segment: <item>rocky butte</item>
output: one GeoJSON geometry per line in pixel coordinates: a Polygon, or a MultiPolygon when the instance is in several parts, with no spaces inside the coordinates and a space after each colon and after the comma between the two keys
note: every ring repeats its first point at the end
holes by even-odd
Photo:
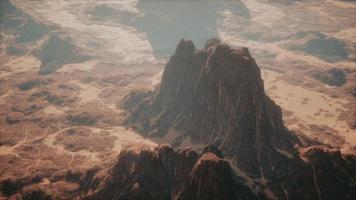
{"type": "MultiPolygon", "coordinates": [[[[221,150],[225,157],[230,159],[235,172],[241,176],[259,198],[279,199],[351,199],[356,197],[356,159],[354,155],[344,155],[338,150],[332,149],[290,132],[283,124],[281,108],[277,105],[266,95],[260,70],[247,48],[233,48],[216,40],[208,40],[204,48],[200,50],[196,49],[192,41],[181,40],[178,45],[174,54],[166,65],[160,86],[153,91],[134,91],[126,99],[123,105],[129,114],[125,123],[148,137],[159,138],[170,136],[172,145],[178,147],[188,139],[193,143],[208,145],[213,145],[221,150]]],[[[201,187],[209,187],[210,181],[199,182],[190,176],[189,188],[180,193],[180,198],[189,199],[205,199],[194,194],[201,192],[201,187]]],[[[225,163],[218,167],[223,173],[216,172],[223,181],[215,181],[215,188],[222,187],[226,189],[222,194],[234,194],[235,190],[222,185],[233,180],[223,179],[225,171],[231,171],[229,163],[225,163]]],[[[207,165],[213,168],[217,164],[213,155],[203,155],[198,163],[202,162],[206,159],[210,160],[207,165]]],[[[200,168],[195,166],[193,172],[200,168]]],[[[173,199],[177,196],[172,194],[173,199]]]]}

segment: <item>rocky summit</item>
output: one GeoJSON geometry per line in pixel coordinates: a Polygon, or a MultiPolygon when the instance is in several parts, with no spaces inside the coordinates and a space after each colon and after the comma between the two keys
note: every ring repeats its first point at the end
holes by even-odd
{"type": "MultiPolygon", "coordinates": [[[[127,97],[123,105],[129,113],[126,123],[147,136],[157,138],[170,136],[172,145],[179,146],[188,138],[194,144],[212,144],[220,148],[227,158],[231,159],[237,170],[246,175],[246,179],[251,181],[256,192],[267,198],[288,199],[326,199],[331,195],[336,195],[337,188],[343,188],[343,194],[339,193],[337,197],[343,199],[349,199],[355,196],[355,176],[348,161],[340,154],[338,162],[350,166],[346,171],[348,181],[337,181],[336,186],[321,190],[318,170],[326,171],[331,170],[325,164],[323,170],[314,166],[322,166],[321,161],[314,161],[317,163],[306,162],[305,156],[310,155],[299,156],[301,149],[311,146],[314,142],[306,138],[302,138],[289,131],[283,124],[281,108],[277,105],[266,95],[260,70],[254,59],[247,48],[233,48],[214,39],[208,41],[204,49],[197,50],[191,40],[181,40],[178,45],[174,54],[166,65],[160,86],[155,91],[139,92],[133,92],[127,97]]],[[[324,150],[327,158],[330,152],[324,150]]],[[[355,160],[353,156],[350,160],[355,160]]]]}

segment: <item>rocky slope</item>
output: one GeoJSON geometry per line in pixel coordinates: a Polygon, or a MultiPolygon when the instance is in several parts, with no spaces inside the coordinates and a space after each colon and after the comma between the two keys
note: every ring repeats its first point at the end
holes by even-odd
{"type": "Polygon", "coordinates": [[[170,145],[159,145],[153,150],[147,148],[137,147],[121,152],[117,161],[109,171],[106,176],[104,181],[85,198],[88,199],[193,199],[257,199],[257,197],[245,186],[237,182],[233,179],[234,175],[228,162],[219,157],[217,151],[210,151],[215,148],[207,147],[205,152],[200,156],[194,151],[187,149],[175,151],[170,145]]]}
{"type": "MultiPolygon", "coordinates": [[[[188,137],[194,143],[213,144],[221,148],[225,155],[233,160],[235,166],[254,182],[256,190],[268,198],[289,199],[327,199],[330,195],[335,194],[336,188],[342,188],[344,192],[338,198],[349,199],[355,195],[355,175],[349,167],[345,172],[349,182],[340,180],[334,188],[320,189],[318,181],[325,177],[315,172],[315,165],[321,166],[323,165],[306,162],[304,157],[300,157],[297,147],[310,145],[312,142],[301,139],[287,130],[283,124],[281,110],[265,93],[259,67],[246,48],[234,49],[225,44],[208,41],[205,49],[197,50],[191,41],[182,40],[178,45],[175,53],[170,59],[166,66],[160,87],[156,91],[142,92],[134,92],[125,100],[124,107],[131,113],[127,119],[127,123],[149,137],[163,137],[170,135],[173,145],[177,146],[188,137]]],[[[332,161],[321,168],[327,171],[333,169],[337,170],[341,173],[344,169],[332,167],[332,161]]],[[[348,161],[340,154],[338,162],[350,167],[348,161]]],[[[310,151],[320,151],[316,148],[310,151]]],[[[326,151],[326,156],[332,156],[326,151]]]]}

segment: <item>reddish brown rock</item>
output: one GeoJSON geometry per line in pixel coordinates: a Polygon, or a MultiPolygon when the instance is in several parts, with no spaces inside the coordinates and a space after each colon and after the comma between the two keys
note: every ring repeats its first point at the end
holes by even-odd
{"type": "Polygon", "coordinates": [[[297,155],[292,143],[295,139],[283,125],[281,109],[265,94],[259,68],[246,48],[234,49],[223,43],[200,51],[196,49],[191,41],[182,40],[178,45],[175,53],[167,64],[162,79],[160,88],[146,97],[138,103],[136,107],[130,105],[132,113],[128,119],[127,123],[138,125],[140,131],[150,136],[163,136],[173,129],[178,131],[181,135],[190,137],[194,142],[199,143],[213,144],[221,148],[223,152],[234,160],[243,170],[249,172],[252,177],[261,177],[263,171],[271,171],[271,165],[264,165],[260,171],[261,163],[268,163],[271,158],[290,160],[284,158],[285,156],[274,149],[275,148],[285,151],[292,155],[297,155]]]}
{"type": "MultiPolygon", "coordinates": [[[[210,152],[203,154],[199,160],[197,153],[189,149],[175,151],[170,145],[159,145],[153,150],[145,148],[126,150],[120,153],[118,160],[114,166],[110,169],[104,182],[100,184],[97,189],[87,196],[88,199],[193,199],[194,197],[201,196],[199,199],[204,199],[204,195],[215,195],[215,197],[235,197],[235,192],[239,191],[232,188],[238,188],[239,184],[235,182],[228,162],[223,160],[210,152]],[[212,191],[203,195],[202,192],[211,190],[212,191]],[[205,188],[198,191],[199,187],[205,188]]],[[[241,194],[242,199],[254,199],[254,196],[249,196],[245,198],[247,192],[241,194]]]]}
{"type": "Polygon", "coordinates": [[[104,183],[99,188],[97,192],[89,197],[89,199],[139,199],[143,198],[148,199],[169,199],[178,193],[179,189],[190,172],[197,158],[197,154],[194,152],[188,149],[180,151],[174,151],[173,148],[167,145],[160,145],[153,150],[145,148],[126,150],[120,153],[118,160],[109,173],[104,183]]]}
{"type": "Polygon", "coordinates": [[[321,199],[351,199],[356,197],[356,155],[344,155],[337,149],[331,149],[324,146],[312,146],[301,151],[301,157],[311,166],[313,174],[313,179],[316,186],[321,199]]]}
{"type": "MultiPolygon", "coordinates": [[[[277,105],[265,94],[263,82],[259,68],[247,48],[234,49],[225,44],[209,45],[207,49],[197,50],[191,41],[182,40],[178,45],[175,53],[170,59],[165,68],[160,87],[152,92],[136,92],[127,97],[124,106],[130,113],[127,119],[126,123],[147,136],[156,137],[162,137],[171,131],[178,133],[178,137],[171,142],[175,145],[180,137],[190,137],[194,143],[212,144],[220,148],[225,156],[233,161],[234,165],[251,180],[256,192],[265,198],[290,199],[326,199],[335,191],[326,186],[321,190],[315,179],[315,166],[302,160],[295,146],[301,146],[302,144],[293,133],[286,129],[283,123],[281,108],[277,105]]],[[[347,185],[346,182],[353,183],[356,175],[346,168],[349,175],[344,181],[337,181],[333,182],[335,188],[342,188],[340,193],[334,193],[335,197],[343,199],[350,199],[354,194],[352,189],[356,189],[355,184],[347,185]]],[[[326,173],[331,173],[330,178],[324,179],[334,180],[338,178],[332,172],[339,167],[323,166],[319,160],[317,165],[326,173]]],[[[327,152],[326,155],[331,156],[331,152],[327,152]]]]}
{"type": "Polygon", "coordinates": [[[202,155],[202,156],[193,167],[190,179],[188,180],[187,184],[177,199],[231,199],[229,200],[239,199],[237,192],[234,188],[235,183],[232,177],[233,177],[229,163],[227,161],[223,160],[212,153],[209,152],[202,155]]]}

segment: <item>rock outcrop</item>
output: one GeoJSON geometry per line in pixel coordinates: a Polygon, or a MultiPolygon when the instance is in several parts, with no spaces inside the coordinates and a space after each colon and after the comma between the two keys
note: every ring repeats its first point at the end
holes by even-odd
{"type": "MultiPolygon", "coordinates": [[[[160,86],[156,91],[134,92],[126,98],[123,106],[130,113],[125,122],[148,137],[163,137],[167,135],[175,135],[176,138],[172,138],[172,144],[178,146],[183,137],[188,138],[194,143],[212,144],[220,148],[223,154],[232,160],[237,170],[243,172],[253,183],[257,192],[270,199],[319,199],[328,195],[331,190],[320,190],[315,181],[315,176],[313,165],[300,158],[297,146],[302,146],[298,137],[286,129],[283,123],[281,109],[265,94],[264,87],[259,68],[247,48],[234,49],[225,44],[208,41],[205,49],[198,50],[191,41],[181,40],[176,49],[175,53],[170,59],[165,68],[160,86]]],[[[351,190],[345,189],[345,193],[339,197],[343,199],[349,199],[353,194],[351,190]]],[[[338,182],[338,187],[347,188],[355,188],[355,184],[351,186],[343,182],[338,182]]],[[[349,176],[349,180],[355,180],[355,174],[349,176]]],[[[194,182],[194,178],[190,181],[194,182]]]]}
{"type": "Polygon", "coordinates": [[[353,155],[344,155],[337,149],[331,149],[324,146],[313,146],[301,150],[301,157],[304,161],[310,165],[312,169],[314,182],[317,188],[319,195],[319,199],[352,199],[356,197],[356,157],[353,155]]]}
{"type": "Polygon", "coordinates": [[[147,135],[155,137],[161,137],[172,131],[178,132],[185,137],[190,137],[196,143],[213,144],[221,148],[226,155],[235,157],[236,161],[246,170],[254,172],[253,176],[258,177],[263,176],[260,168],[262,160],[268,161],[276,155],[286,157],[275,149],[286,151],[292,157],[297,154],[291,143],[294,139],[283,125],[281,110],[265,93],[262,79],[260,77],[260,71],[257,65],[246,48],[234,49],[225,44],[220,44],[198,51],[191,41],[182,40],[178,45],[175,53],[166,66],[159,90],[146,97],[140,93],[128,98],[126,106],[131,108],[132,112],[127,121],[147,135]],[[135,97],[138,103],[136,106],[129,105],[135,97]],[[137,100],[138,96],[142,98],[141,102],[137,100]]]}
{"type": "Polygon", "coordinates": [[[192,170],[191,176],[188,181],[186,186],[180,194],[178,199],[192,199],[192,197],[196,197],[196,199],[239,199],[238,197],[237,190],[234,189],[234,181],[232,177],[231,170],[230,166],[228,162],[221,159],[216,155],[209,152],[202,155],[192,170]]]}
{"type": "Polygon", "coordinates": [[[234,194],[241,190],[235,190],[232,188],[244,188],[233,180],[233,175],[229,163],[211,152],[203,153],[200,158],[196,152],[189,149],[175,151],[170,145],[159,145],[154,150],[146,148],[127,149],[120,153],[118,160],[108,172],[104,182],[95,190],[85,198],[90,199],[215,199],[219,197],[225,197],[228,199],[254,199],[256,198],[251,191],[245,191],[238,195],[234,194]]]}

